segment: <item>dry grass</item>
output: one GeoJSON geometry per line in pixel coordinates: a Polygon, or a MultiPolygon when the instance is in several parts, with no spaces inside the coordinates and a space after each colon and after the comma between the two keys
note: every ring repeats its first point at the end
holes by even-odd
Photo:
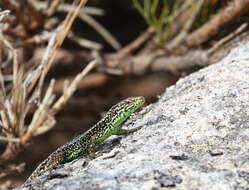
{"type": "MultiPolygon", "coordinates": [[[[28,145],[32,138],[36,136],[44,133],[54,127],[55,123],[56,123],[55,116],[66,104],[77,88],[78,83],[96,66],[97,61],[95,60],[89,63],[75,78],[69,85],[69,81],[65,81],[63,94],[59,98],[55,98],[53,91],[55,80],[51,79],[49,86],[42,97],[42,91],[44,91],[44,80],[48,71],[53,63],[54,58],[56,54],[56,50],[60,47],[69,31],[73,22],[83,6],[86,4],[87,0],[75,0],[72,6],[76,7],[70,11],[62,24],[58,25],[56,29],[50,33],[48,39],[49,41],[42,60],[30,69],[25,69],[25,63],[22,62],[22,56],[20,48],[14,47],[7,39],[3,32],[7,27],[9,19],[11,19],[11,13],[7,10],[0,12],[0,88],[0,141],[4,142],[6,146],[3,152],[0,156],[0,164],[14,158],[22,151],[24,147],[28,145]],[[11,65],[11,72],[9,75],[3,74],[5,72],[6,65],[11,65]],[[27,115],[33,114],[30,122],[27,123],[27,115]]],[[[47,12],[52,13],[60,1],[54,1],[50,8],[47,12]]],[[[4,173],[8,173],[6,165],[5,169],[1,169],[0,178],[4,173]]],[[[13,167],[8,170],[9,171],[13,170],[13,167]]],[[[17,171],[18,167],[15,168],[17,171]]]]}

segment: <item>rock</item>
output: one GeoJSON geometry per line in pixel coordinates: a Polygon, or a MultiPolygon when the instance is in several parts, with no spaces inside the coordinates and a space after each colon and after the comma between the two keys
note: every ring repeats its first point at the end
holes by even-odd
{"type": "Polygon", "coordinates": [[[198,190],[229,190],[233,189],[248,190],[249,184],[249,67],[249,43],[242,47],[235,49],[220,62],[205,68],[178,81],[176,85],[169,87],[155,104],[147,106],[139,113],[135,114],[123,125],[131,127],[144,126],[141,130],[132,134],[120,137],[114,136],[110,138],[101,145],[97,150],[108,152],[99,158],[92,160],[85,156],[66,164],[61,168],[47,173],[33,181],[22,186],[17,190],[38,189],[72,190],[81,189],[94,190],[98,189],[105,190],[138,190],[165,189],[198,190]]]}

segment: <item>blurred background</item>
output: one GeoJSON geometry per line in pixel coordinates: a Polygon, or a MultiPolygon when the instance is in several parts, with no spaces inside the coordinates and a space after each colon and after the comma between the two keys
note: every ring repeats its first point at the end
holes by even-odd
{"type": "Polygon", "coordinates": [[[174,0],[88,0],[85,8],[76,11],[81,1],[45,0],[21,1],[0,0],[0,53],[1,71],[0,75],[1,91],[0,106],[1,112],[0,137],[0,189],[9,189],[21,185],[32,172],[38,164],[57,148],[84,131],[88,129],[101,119],[109,108],[123,99],[132,96],[145,96],[147,104],[155,102],[168,86],[175,84],[178,79],[222,59],[233,48],[240,44],[248,41],[248,13],[249,1],[235,0],[174,0]],[[74,79],[92,60],[97,60],[97,65],[81,80],[77,84],[77,90],[68,99],[63,106],[55,110],[53,106],[56,101],[64,95],[69,85],[74,79]],[[51,84],[51,79],[55,79],[51,97],[42,109],[41,106],[51,84]],[[62,31],[66,31],[64,42],[60,45],[56,44],[61,38],[62,31]],[[72,19],[67,32],[65,23],[70,23],[67,17],[72,19]],[[78,16],[74,20],[72,14],[77,12],[78,16]],[[40,120],[35,117],[35,113],[40,116],[40,120]]]}

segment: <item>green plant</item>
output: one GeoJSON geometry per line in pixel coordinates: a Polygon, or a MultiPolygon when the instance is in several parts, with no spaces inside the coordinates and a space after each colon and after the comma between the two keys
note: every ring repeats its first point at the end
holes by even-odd
{"type": "Polygon", "coordinates": [[[155,31],[157,35],[157,44],[160,46],[164,46],[167,40],[171,30],[171,25],[174,21],[175,13],[178,7],[179,1],[163,0],[144,0],[142,5],[138,0],[133,0],[133,2],[136,8],[145,20],[149,26],[153,28],[155,31]],[[166,25],[167,23],[167,27],[163,27],[166,25]]]}

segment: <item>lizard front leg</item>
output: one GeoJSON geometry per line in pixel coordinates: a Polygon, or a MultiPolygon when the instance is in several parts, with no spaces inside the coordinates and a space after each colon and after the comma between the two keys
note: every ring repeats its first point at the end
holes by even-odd
{"type": "Polygon", "coordinates": [[[95,151],[97,136],[95,135],[91,137],[88,149],[90,157],[94,159],[102,155],[104,154],[102,153],[100,153],[96,154],[95,151]]]}

